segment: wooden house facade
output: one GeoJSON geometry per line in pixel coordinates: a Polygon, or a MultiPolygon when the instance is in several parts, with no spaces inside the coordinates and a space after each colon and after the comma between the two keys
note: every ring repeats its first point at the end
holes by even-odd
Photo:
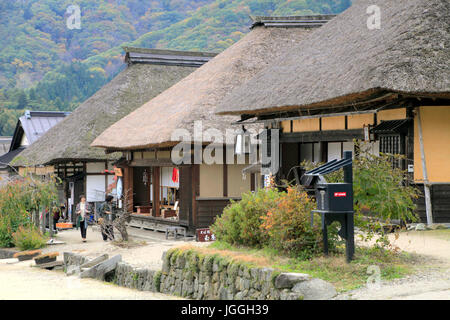
{"type": "Polygon", "coordinates": [[[418,211],[422,220],[430,222],[450,222],[450,93],[450,32],[450,3],[444,0],[418,1],[359,0],[343,13],[312,34],[291,51],[259,73],[245,85],[233,91],[217,109],[217,114],[241,116],[240,124],[251,123],[265,123],[266,127],[280,128],[280,151],[281,165],[277,176],[286,178],[291,168],[297,166],[304,160],[323,162],[342,157],[344,151],[354,151],[353,138],[362,141],[376,154],[380,152],[405,155],[407,160],[400,164],[406,170],[424,195],[418,202],[418,211]],[[378,6],[382,13],[381,28],[371,28],[365,23],[370,18],[365,9],[372,5],[378,6]]]}

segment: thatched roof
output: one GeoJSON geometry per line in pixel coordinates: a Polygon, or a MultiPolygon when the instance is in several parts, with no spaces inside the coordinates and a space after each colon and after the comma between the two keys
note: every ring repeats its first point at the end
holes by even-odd
{"type": "MultiPolygon", "coordinates": [[[[89,146],[96,137],[112,124],[119,120],[191,73],[196,67],[179,66],[175,64],[166,63],[165,65],[155,64],[150,62],[142,63],[127,61],[129,66],[82,104],[69,116],[50,130],[37,141],[13,160],[15,166],[49,164],[72,161],[89,161],[112,160],[120,158],[120,153],[105,155],[104,150],[89,146]]],[[[140,49],[140,52],[144,52],[148,55],[160,55],[162,50],[140,49]]],[[[179,55],[177,51],[170,51],[164,50],[164,54],[174,57],[179,55]]],[[[125,48],[128,55],[133,49],[125,48]]],[[[200,53],[198,55],[202,57],[206,54],[200,53]]],[[[209,54],[211,58],[215,54],[209,54]]]]}
{"type": "Polygon", "coordinates": [[[378,98],[381,94],[398,93],[405,96],[428,96],[450,98],[450,0],[355,0],[350,8],[318,30],[302,42],[291,47],[289,51],[267,67],[245,85],[238,88],[228,96],[217,109],[218,114],[259,115],[305,109],[333,108],[339,105],[358,103],[378,98]],[[369,16],[366,11],[370,5],[377,5],[381,10],[381,29],[369,30],[367,23],[369,16]]]}
{"type": "MultiPolygon", "coordinates": [[[[309,27],[273,28],[260,25],[254,27],[249,34],[187,77],[110,127],[95,140],[92,146],[103,147],[111,151],[116,150],[132,150],[171,146],[179,142],[172,138],[172,133],[177,129],[186,129],[192,134],[195,121],[202,120],[203,131],[212,128],[223,131],[231,127],[231,123],[235,121],[237,117],[224,117],[215,115],[215,109],[230,91],[241,86],[275,59],[302,39],[313,29],[309,27]]],[[[297,17],[298,22],[304,17],[297,17]]]]}

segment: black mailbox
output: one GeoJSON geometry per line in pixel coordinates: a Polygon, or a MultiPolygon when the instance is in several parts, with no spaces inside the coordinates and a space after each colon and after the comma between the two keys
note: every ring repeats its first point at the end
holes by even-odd
{"type": "Polygon", "coordinates": [[[316,185],[316,192],[317,210],[325,211],[329,211],[340,212],[338,211],[346,212],[353,211],[353,207],[352,184],[348,183],[328,183],[324,184],[320,184],[316,185]]]}
{"type": "MultiPolygon", "coordinates": [[[[306,172],[301,179],[301,183],[306,187],[314,187],[315,191],[317,206],[317,210],[312,211],[321,214],[323,235],[324,251],[328,255],[328,243],[327,226],[335,221],[339,221],[341,225],[339,235],[346,240],[346,254],[348,263],[352,260],[354,253],[354,220],[353,197],[353,181],[352,152],[344,152],[344,159],[331,161],[315,169],[306,172]],[[344,172],[344,183],[326,183],[324,176],[342,168],[344,172]]],[[[311,223],[313,223],[313,212],[311,215],[311,223]]]]}

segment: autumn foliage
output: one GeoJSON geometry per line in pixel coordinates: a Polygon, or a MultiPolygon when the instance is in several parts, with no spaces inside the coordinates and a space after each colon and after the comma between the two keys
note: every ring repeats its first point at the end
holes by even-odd
{"type": "MultiPolygon", "coordinates": [[[[322,236],[320,216],[316,214],[311,225],[311,211],[317,207],[314,200],[310,198],[304,190],[300,190],[294,187],[289,187],[286,192],[273,188],[261,189],[254,193],[245,193],[240,202],[234,202],[225,209],[223,215],[219,217],[211,228],[218,240],[234,245],[262,248],[266,247],[274,249],[281,253],[298,257],[310,257],[321,252],[322,248],[322,236]]],[[[334,248],[337,238],[333,228],[330,232],[329,238],[330,248],[334,248]]]]}
{"type": "Polygon", "coordinates": [[[27,177],[18,176],[0,188],[0,247],[11,247],[15,245],[13,234],[18,230],[20,226],[31,227],[31,216],[32,212],[41,208],[50,208],[57,198],[56,180],[52,178],[46,179],[40,179],[36,177],[27,176],[27,177]]]}

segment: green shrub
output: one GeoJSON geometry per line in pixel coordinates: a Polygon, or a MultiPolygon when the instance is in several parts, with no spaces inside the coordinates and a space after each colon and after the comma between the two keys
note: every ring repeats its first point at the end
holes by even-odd
{"type": "MultiPolygon", "coordinates": [[[[383,223],[389,223],[394,219],[413,222],[417,220],[417,216],[415,212],[416,207],[414,200],[418,198],[420,192],[408,183],[407,178],[407,172],[393,165],[401,161],[406,157],[399,155],[385,154],[375,155],[371,154],[360,142],[355,141],[355,150],[359,150],[359,154],[356,155],[353,164],[353,181],[355,209],[355,225],[366,232],[362,239],[369,240],[373,237],[375,233],[384,234],[383,223]]],[[[331,182],[343,182],[343,171],[341,170],[326,176],[326,181],[331,182]]],[[[303,162],[302,165],[305,169],[309,170],[321,165],[309,162],[303,162]]],[[[383,245],[389,245],[387,237],[383,236],[377,239],[377,243],[383,245]]]]}
{"type": "MultiPolygon", "coordinates": [[[[305,191],[294,187],[288,187],[287,194],[283,192],[281,197],[277,201],[276,206],[263,217],[264,222],[260,227],[266,235],[268,241],[267,245],[289,255],[301,258],[308,258],[321,252],[323,241],[320,215],[314,214],[313,224],[311,224],[311,213],[316,207],[315,201],[309,197],[305,191]]],[[[328,241],[330,249],[334,249],[337,241],[337,235],[335,228],[330,228],[330,233],[328,241]]]]}
{"type": "MultiPolygon", "coordinates": [[[[295,188],[289,187],[287,192],[281,192],[275,188],[261,189],[254,193],[245,193],[240,202],[234,202],[225,209],[223,214],[216,221],[211,228],[218,240],[233,245],[240,245],[248,247],[267,248],[274,249],[285,254],[304,258],[308,258],[320,252],[322,241],[321,218],[315,213],[314,225],[311,227],[311,211],[315,209],[316,205],[306,193],[295,188]]],[[[332,251],[337,245],[337,229],[334,225],[329,230],[329,247],[332,251]]]]}
{"type": "Polygon", "coordinates": [[[17,231],[20,226],[28,227],[31,223],[31,212],[39,207],[48,208],[58,199],[58,195],[56,187],[56,180],[50,179],[45,180],[30,176],[24,177],[19,176],[0,188],[0,247],[10,247],[14,246],[13,233],[17,231]]]}
{"type": "Polygon", "coordinates": [[[254,193],[250,192],[242,194],[242,200],[237,202],[233,202],[224,209],[222,216],[217,218],[215,222],[210,228],[218,240],[226,242],[230,244],[243,245],[255,247],[261,247],[266,241],[265,236],[260,227],[263,221],[261,217],[266,215],[274,206],[281,194],[275,189],[261,189],[254,193]]]}
{"type": "Polygon", "coordinates": [[[42,248],[46,245],[46,238],[41,235],[40,231],[36,228],[32,226],[25,227],[21,226],[17,230],[13,235],[13,241],[16,247],[23,251],[24,250],[30,250],[42,248]]]}

